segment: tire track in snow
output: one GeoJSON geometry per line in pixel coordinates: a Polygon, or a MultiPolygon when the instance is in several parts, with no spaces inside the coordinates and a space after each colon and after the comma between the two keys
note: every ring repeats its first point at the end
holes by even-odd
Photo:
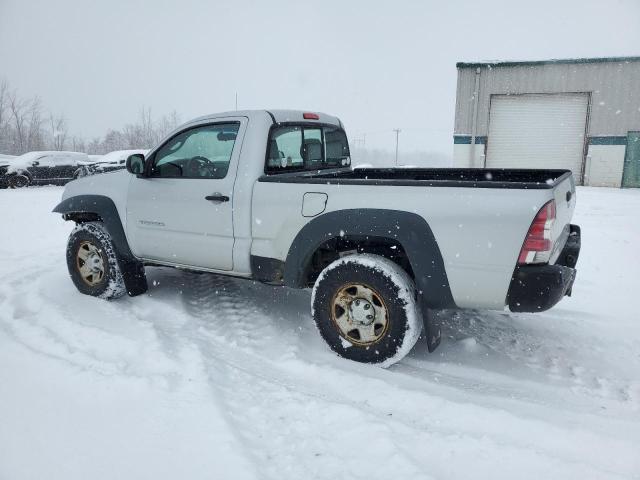
{"type": "MultiPolygon", "coordinates": [[[[312,472],[308,470],[307,462],[318,464],[318,469],[327,458],[338,467],[327,473],[333,478],[344,478],[345,462],[336,463],[337,452],[327,456],[326,448],[333,438],[316,438],[305,431],[304,419],[310,410],[319,411],[327,404],[326,395],[297,391],[295,384],[275,377],[264,367],[265,361],[252,353],[256,348],[268,346],[279,333],[273,326],[273,320],[265,322],[265,315],[242,291],[236,280],[217,276],[199,275],[191,278],[189,294],[183,296],[187,310],[194,316],[193,340],[209,368],[211,382],[229,411],[229,420],[235,427],[254,459],[263,478],[310,478],[312,472]],[[306,436],[311,439],[308,443],[295,440],[306,436]],[[238,325],[228,325],[234,321],[238,321],[238,325]]],[[[381,452],[372,452],[372,457],[389,456],[389,473],[406,472],[413,479],[430,479],[411,459],[388,440],[381,440],[381,452]]],[[[347,412],[338,418],[336,428],[341,428],[353,413],[349,404],[340,403],[341,409],[347,412]]],[[[375,477],[377,467],[359,468],[368,478],[375,477]]],[[[351,435],[357,436],[360,432],[354,431],[351,435]]]]}
{"type": "Polygon", "coordinates": [[[65,265],[56,256],[45,256],[41,258],[28,257],[0,288],[0,326],[6,335],[32,352],[63,362],[75,368],[105,376],[121,375],[126,377],[164,382],[168,377],[172,377],[180,370],[175,363],[154,347],[157,343],[149,335],[155,333],[150,322],[146,326],[134,325],[123,317],[123,308],[130,301],[125,298],[115,302],[97,301],[93,298],[79,295],[69,280],[65,265]],[[154,358],[153,362],[146,362],[145,357],[154,358]],[[104,323],[105,318],[114,323],[104,323]],[[69,294],[74,301],[69,302],[69,294]]]}
{"type": "MultiPolygon", "coordinates": [[[[417,368],[441,373],[448,366],[439,362],[440,357],[446,358],[453,347],[457,362],[466,357],[471,365],[479,360],[488,371],[492,369],[491,361],[500,365],[502,371],[507,362],[530,382],[537,382],[543,390],[550,386],[569,388],[571,397],[576,397],[581,404],[592,403],[594,396],[608,401],[608,406],[629,411],[640,411],[640,382],[631,378],[621,378],[614,375],[615,368],[607,367],[607,355],[598,348],[597,338],[569,336],[561,332],[546,335],[534,329],[545,319],[550,325],[545,327],[553,329],[558,319],[529,318],[512,314],[489,312],[462,311],[450,313],[443,328],[444,345],[436,352],[435,361],[431,355],[422,361],[412,356],[407,362],[417,368]],[[592,358],[580,358],[575,355],[584,349],[585,343],[593,353],[592,358]]],[[[640,368],[640,363],[636,359],[635,364],[640,368]]],[[[629,351],[638,351],[630,346],[629,351]]],[[[475,378],[466,380],[474,383],[475,378]]]]}
{"type": "MultiPolygon", "coordinates": [[[[309,365],[303,365],[303,371],[292,369],[255,354],[265,349],[280,332],[272,325],[276,318],[267,318],[243,293],[236,280],[206,275],[193,275],[187,295],[183,295],[189,319],[176,322],[177,329],[164,338],[163,350],[173,341],[173,352],[181,352],[180,344],[185,339],[197,349],[206,367],[209,385],[215,386],[214,397],[219,397],[233,414],[230,419],[242,434],[242,442],[253,443],[252,450],[260,463],[271,462],[276,456],[283,461],[281,468],[294,457],[296,449],[308,450],[286,440],[304,434],[304,418],[312,414],[301,406],[311,404],[317,411],[338,409],[334,424],[354,421],[348,417],[360,418],[359,423],[375,425],[383,418],[385,429],[378,431],[378,437],[385,437],[385,432],[394,436],[397,430],[423,435],[431,434],[425,441],[436,442],[448,437],[453,442],[462,438],[480,450],[483,444],[492,443],[495,448],[506,449],[508,441],[494,434],[466,429],[463,434],[451,428],[443,428],[438,422],[446,423],[446,418],[439,415],[436,423],[416,417],[410,406],[391,405],[387,402],[371,401],[366,396],[367,386],[372,380],[363,369],[363,379],[351,378],[354,374],[342,371],[315,371],[315,384],[304,373],[309,370],[309,365]],[[255,439],[255,425],[261,425],[261,433],[285,429],[292,411],[297,421],[287,435],[282,435],[277,443],[271,438],[255,439]],[[329,377],[350,377],[340,385],[356,384],[339,393],[331,384],[329,377]],[[264,453],[270,451],[272,459],[264,459],[264,453]],[[263,412],[274,412],[266,417],[263,412]]],[[[51,355],[59,345],[67,347],[63,354],[56,352],[53,356],[81,368],[89,368],[105,374],[133,375],[130,366],[123,362],[100,364],[106,360],[82,345],[83,338],[92,338],[90,344],[95,344],[95,335],[111,334],[120,341],[129,336],[113,334],[105,326],[87,325],[70,313],[62,303],[57,310],[63,317],[50,320],[56,324],[36,325],[56,348],[49,348],[47,354],[51,355]],[[68,327],[80,328],[80,332],[73,331],[71,338],[63,336],[68,327]]],[[[125,307],[118,302],[103,302],[80,297],[102,313],[99,317],[117,318],[125,307]]],[[[396,462],[394,470],[414,465],[406,447],[397,442],[394,451],[386,444],[379,447],[387,454],[392,451],[396,462]]],[[[56,301],[40,284],[36,293],[27,289],[18,294],[44,296],[48,301],[56,301]]],[[[329,454],[325,451],[314,461],[320,465],[327,457],[339,458],[341,452],[333,451],[329,454]]],[[[526,444],[508,446],[512,451],[520,452],[540,447],[526,444]]],[[[331,440],[326,436],[312,446],[321,452],[331,440]]],[[[148,327],[154,325],[157,319],[136,314],[148,327]]],[[[382,391],[395,386],[373,379],[382,391]]],[[[424,391],[413,395],[415,402],[425,402],[424,391]]],[[[111,357],[118,359],[127,356],[120,350],[111,357]]],[[[169,312],[175,319],[185,315],[179,311],[169,312]]],[[[278,349],[291,340],[278,339],[278,349]]],[[[37,318],[37,308],[25,317],[37,318]]],[[[42,354],[42,337],[35,342],[42,354]]],[[[367,437],[375,433],[362,430],[360,434],[367,437]]],[[[20,285],[34,286],[27,278],[20,285]]],[[[411,468],[412,476],[418,474],[411,468]]],[[[283,355],[285,360],[292,355],[283,355]]]]}
{"type": "MultiPolygon", "coordinates": [[[[320,406],[330,404],[334,408],[344,409],[356,416],[360,415],[369,423],[374,424],[381,418],[388,417],[391,410],[392,420],[385,419],[385,425],[393,424],[395,428],[408,428],[416,434],[416,428],[425,432],[436,430],[438,436],[457,438],[461,435],[480,449],[479,443],[495,443],[496,448],[508,449],[519,454],[543,449],[547,459],[562,464],[583,464],[587,470],[595,470],[603,468],[580,459],[582,452],[567,452],[572,459],[559,457],[554,447],[547,448],[527,443],[513,445],[521,435],[523,424],[535,424],[518,418],[511,439],[501,438],[483,431],[461,434],[456,430],[416,418],[409,408],[404,412],[396,406],[387,404],[373,405],[351,388],[354,398],[346,398],[343,392],[338,392],[328,384],[323,385],[327,390],[321,391],[304,376],[275,364],[270,360],[236,349],[225,340],[234,330],[219,331],[220,326],[227,327],[227,323],[221,324],[219,319],[229,320],[236,317],[238,311],[244,312],[243,321],[252,323],[251,318],[259,315],[254,306],[247,308],[247,299],[238,297],[239,291],[233,280],[220,277],[216,280],[210,279],[203,281],[204,288],[224,293],[217,309],[208,301],[202,301],[204,291],[198,287],[192,290],[197,298],[185,298],[192,314],[199,319],[198,335],[193,339],[213,371],[212,378],[225,397],[233,419],[244,433],[245,441],[256,443],[256,437],[264,436],[265,432],[283,430],[283,422],[279,420],[286,417],[289,409],[304,419],[305,411],[299,409],[298,405],[311,402],[320,406]],[[262,425],[262,431],[256,433],[255,425],[262,425]],[[246,315],[247,310],[253,310],[253,315],[246,315]],[[263,408],[254,408],[259,403],[263,408]]],[[[270,437],[259,442],[253,449],[256,455],[265,455],[274,439],[270,437]]],[[[282,441],[286,434],[273,444],[279,446],[271,450],[271,457],[287,451],[287,443],[282,441]]],[[[600,471],[601,475],[615,477],[615,473],[606,469],[600,471]]],[[[416,401],[425,401],[424,392],[419,392],[416,401]]],[[[618,442],[623,451],[627,446],[623,442],[618,442]]],[[[289,459],[295,455],[283,453],[284,457],[289,459]]],[[[246,331],[246,325],[235,332],[246,331]]],[[[382,384],[381,391],[390,386],[382,384]]],[[[262,458],[263,463],[273,458],[262,458]]],[[[411,463],[406,456],[406,465],[411,463]]]]}

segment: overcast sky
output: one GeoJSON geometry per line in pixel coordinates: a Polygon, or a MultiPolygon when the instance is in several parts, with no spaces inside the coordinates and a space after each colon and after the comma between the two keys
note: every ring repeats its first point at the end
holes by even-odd
{"type": "Polygon", "coordinates": [[[67,115],[71,132],[88,137],[103,135],[108,128],[118,128],[136,119],[141,106],[149,106],[157,116],[175,109],[183,120],[206,113],[233,109],[235,92],[239,95],[239,108],[290,108],[322,111],[342,117],[351,137],[367,133],[367,146],[394,149],[393,128],[401,127],[400,149],[451,152],[456,82],[455,62],[488,59],[535,59],[640,55],[640,1],[467,1],[278,1],[181,1],[0,0],[0,73],[24,96],[39,94],[47,108],[67,115]]]}

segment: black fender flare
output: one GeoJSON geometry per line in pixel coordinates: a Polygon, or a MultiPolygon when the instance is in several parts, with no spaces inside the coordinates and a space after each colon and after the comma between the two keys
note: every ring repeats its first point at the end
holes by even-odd
{"type": "Polygon", "coordinates": [[[398,242],[406,252],[414,274],[420,302],[423,309],[433,309],[456,308],[449,284],[442,256],[436,240],[430,227],[426,220],[417,214],[403,211],[383,209],[345,209],[320,215],[308,223],[299,231],[290,247],[284,267],[284,284],[291,287],[300,288],[305,287],[307,270],[315,251],[326,241],[343,236],[357,236],[361,237],[390,239],[398,242]]]}
{"type": "Polygon", "coordinates": [[[104,225],[110,235],[116,251],[119,265],[122,271],[127,293],[131,296],[140,295],[148,290],[143,264],[131,252],[118,211],[113,200],[108,197],[100,195],[80,195],[66,198],[54,208],[53,212],[62,214],[65,220],[85,221],[96,215],[104,225]],[[82,214],[85,214],[84,220],[82,214]]]}

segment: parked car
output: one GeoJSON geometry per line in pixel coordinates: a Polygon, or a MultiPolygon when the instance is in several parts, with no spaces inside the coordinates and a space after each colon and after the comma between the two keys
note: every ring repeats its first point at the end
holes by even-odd
{"type": "Polygon", "coordinates": [[[103,173],[124,169],[125,167],[126,160],[130,155],[138,153],[146,154],[148,150],[124,150],[114,151],[101,156],[97,156],[91,155],[87,162],[80,162],[80,166],[74,174],[74,178],[103,173]]]}
{"type": "Polygon", "coordinates": [[[74,174],[79,167],[79,163],[88,160],[88,156],[84,153],[59,151],[37,151],[24,154],[13,159],[9,159],[0,169],[0,184],[6,187],[15,188],[25,187],[31,185],[42,185],[46,184],[63,185],[74,178],[74,174]]]}
{"type": "Polygon", "coordinates": [[[15,158],[15,156],[4,154],[0,154],[0,188],[6,188],[7,186],[5,181],[4,176],[6,172],[9,167],[10,161],[15,158]]]}
{"type": "Polygon", "coordinates": [[[321,336],[335,352],[349,359],[387,366],[408,354],[424,327],[430,352],[439,344],[438,309],[467,308],[538,312],[548,309],[571,292],[580,245],[580,227],[570,224],[576,201],[574,180],[569,170],[351,168],[349,146],[341,120],[330,115],[295,111],[250,111],[222,113],[199,118],[180,127],[146,155],[134,154],[127,159],[127,171],[69,183],[55,212],[77,224],[68,241],[67,263],[71,279],[80,292],[107,299],[146,292],[145,265],[161,265],[202,272],[212,272],[296,288],[312,288],[312,314],[321,336]]]}

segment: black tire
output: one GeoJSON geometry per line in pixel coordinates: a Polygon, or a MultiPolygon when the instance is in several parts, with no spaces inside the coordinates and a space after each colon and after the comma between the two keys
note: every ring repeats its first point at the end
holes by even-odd
{"type": "Polygon", "coordinates": [[[74,284],[81,293],[105,299],[113,299],[121,297],[127,292],[114,247],[109,234],[101,222],[89,222],[76,225],[69,238],[66,255],[69,273],[74,284]]]}
{"type": "Polygon", "coordinates": [[[8,179],[8,187],[12,189],[28,187],[30,183],[30,178],[26,175],[21,173],[17,173],[19,174],[11,175],[8,179]]]}
{"type": "Polygon", "coordinates": [[[402,268],[387,258],[375,255],[364,254],[346,256],[333,262],[320,274],[313,288],[312,303],[312,313],[319,332],[330,348],[340,356],[359,362],[376,364],[383,367],[388,367],[406,356],[418,340],[423,327],[422,319],[416,301],[414,282],[402,268]],[[364,316],[368,311],[373,314],[364,316]],[[365,336],[360,336],[364,330],[365,336]]]}

